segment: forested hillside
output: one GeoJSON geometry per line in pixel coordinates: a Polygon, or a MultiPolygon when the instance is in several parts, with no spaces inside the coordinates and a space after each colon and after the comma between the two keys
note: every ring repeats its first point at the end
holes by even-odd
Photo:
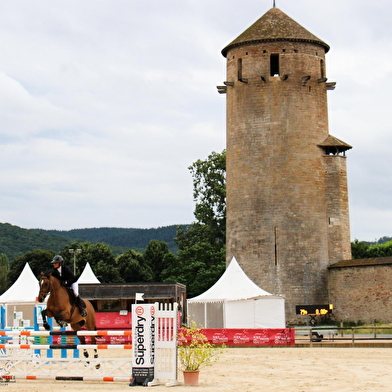
{"type": "Polygon", "coordinates": [[[5,254],[11,262],[16,257],[20,256],[29,251],[36,249],[50,249],[57,253],[72,241],[67,238],[43,232],[39,232],[35,230],[21,228],[7,223],[0,223],[0,254],[5,254]]]}
{"type": "MultiPolygon", "coordinates": [[[[26,229],[6,223],[0,223],[0,254],[5,254],[11,262],[14,258],[36,249],[51,250],[57,253],[66,246],[77,240],[81,242],[85,241],[93,243],[101,242],[110,245],[115,254],[119,254],[128,249],[133,249],[141,251],[145,249],[150,241],[154,239],[167,242],[169,250],[174,253],[177,253],[177,247],[174,241],[176,234],[177,226],[175,225],[153,229],[121,228],[97,228],[75,229],[67,231],[35,229],[26,229]]],[[[180,225],[185,229],[187,225],[180,225]]]]}
{"type": "MultiPolygon", "coordinates": [[[[113,248],[144,250],[150,241],[154,239],[166,242],[170,251],[177,254],[177,246],[174,241],[178,225],[172,225],[164,227],[146,229],[134,228],[108,228],[110,227],[97,228],[75,229],[67,231],[49,230],[36,230],[41,232],[68,238],[72,240],[81,240],[94,243],[101,242],[108,244],[113,248]]],[[[180,225],[184,231],[188,225],[180,225]]]]}

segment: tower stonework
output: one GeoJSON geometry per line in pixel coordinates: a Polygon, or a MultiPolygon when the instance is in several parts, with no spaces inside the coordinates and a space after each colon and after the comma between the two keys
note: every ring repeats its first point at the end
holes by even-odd
{"type": "Polygon", "coordinates": [[[328,303],[327,280],[327,266],[340,260],[351,258],[346,167],[345,153],[351,146],[330,135],[328,129],[327,90],[332,90],[336,84],[327,81],[325,59],[329,46],[297,23],[277,8],[272,8],[221,51],[227,60],[227,76],[223,86],[218,86],[218,91],[227,95],[227,264],[234,255],[247,275],[258,285],[271,293],[284,295],[286,299],[286,320],[295,320],[295,305],[328,303]]]}

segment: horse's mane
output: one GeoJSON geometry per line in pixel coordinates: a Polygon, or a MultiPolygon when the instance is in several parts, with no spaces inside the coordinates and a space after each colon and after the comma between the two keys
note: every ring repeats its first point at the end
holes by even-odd
{"type": "Polygon", "coordinates": [[[52,278],[56,279],[57,283],[58,281],[60,285],[65,288],[68,294],[69,298],[71,304],[74,305],[75,299],[75,297],[72,289],[71,289],[67,286],[66,286],[64,282],[54,275],[51,273],[54,271],[47,271],[41,273],[41,276],[44,276],[49,279],[52,277],[52,278]]]}
{"type": "Polygon", "coordinates": [[[47,272],[42,272],[41,275],[42,275],[49,279],[51,277],[55,278],[60,284],[61,286],[66,287],[64,283],[64,282],[59,279],[54,275],[51,273],[54,271],[45,271],[47,272]]]}

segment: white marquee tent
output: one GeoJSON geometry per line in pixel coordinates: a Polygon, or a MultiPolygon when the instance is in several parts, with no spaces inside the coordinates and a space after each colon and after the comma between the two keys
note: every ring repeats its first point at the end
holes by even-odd
{"type": "Polygon", "coordinates": [[[0,304],[11,303],[15,303],[34,302],[38,294],[39,290],[39,286],[38,279],[34,275],[28,263],[26,263],[23,270],[18,278],[10,288],[0,296],[0,304]]]}
{"type": "Polygon", "coordinates": [[[202,325],[206,328],[285,328],[285,301],[283,297],[274,295],[265,291],[255,284],[244,272],[234,257],[233,258],[226,270],[219,280],[208,290],[202,294],[187,301],[188,313],[191,319],[202,325]]]}
{"type": "Polygon", "coordinates": [[[2,320],[3,327],[8,326],[13,326],[14,313],[18,312],[18,316],[23,311],[23,318],[30,321],[31,326],[34,319],[34,309],[39,290],[39,285],[38,280],[34,275],[28,263],[26,263],[19,277],[9,289],[0,296],[0,306],[2,306],[5,312],[3,315],[2,320]]]}
{"type": "Polygon", "coordinates": [[[88,261],[83,271],[78,280],[78,284],[99,284],[100,282],[94,273],[88,261]]]}

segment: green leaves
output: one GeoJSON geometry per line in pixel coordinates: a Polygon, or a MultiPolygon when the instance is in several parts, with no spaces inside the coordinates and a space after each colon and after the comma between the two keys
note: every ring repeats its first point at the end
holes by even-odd
{"type": "Polygon", "coordinates": [[[353,259],[371,258],[380,257],[385,257],[392,256],[392,240],[382,243],[368,244],[361,241],[355,240],[351,244],[352,251],[352,255],[353,259]]]}

